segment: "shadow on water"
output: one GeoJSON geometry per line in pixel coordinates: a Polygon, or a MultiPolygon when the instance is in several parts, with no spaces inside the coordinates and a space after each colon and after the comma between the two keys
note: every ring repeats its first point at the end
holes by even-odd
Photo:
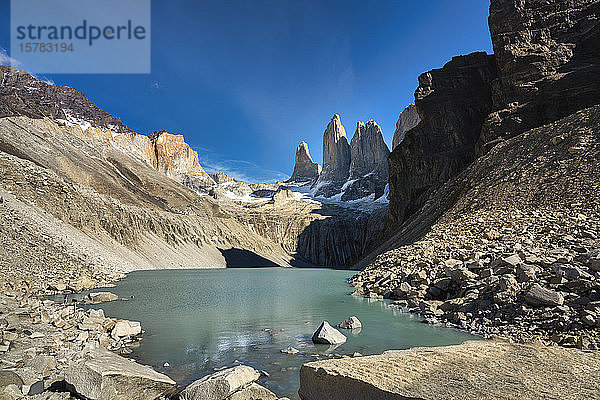
{"type": "Polygon", "coordinates": [[[227,268],[241,268],[270,267],[280,267],[277,264],[251,251],[243,249],[232,248],[227,250],[219,249],[219,250],[225,259],[227,268]]]}

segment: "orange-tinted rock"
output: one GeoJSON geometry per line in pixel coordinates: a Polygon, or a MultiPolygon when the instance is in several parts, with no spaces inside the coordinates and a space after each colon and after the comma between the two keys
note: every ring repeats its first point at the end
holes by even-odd
{"type": "Polygon", "coordinates": [[[156,156],[155,167],[158,171],[162,172],[171,177],[178,175],[194,175],[209,176],[199,164],[197,152],[191,149],[189,145],[185,142],[183,135],[177,135],[169,133],[165,131],[154,132],[151,136],[151,140],[154,146],[156,156]]]}

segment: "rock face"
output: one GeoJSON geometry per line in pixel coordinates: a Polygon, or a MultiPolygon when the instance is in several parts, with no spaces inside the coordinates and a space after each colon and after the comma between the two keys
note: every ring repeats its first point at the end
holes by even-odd
{"type": "Polygon", "coordinates": [[[346,337],[341,333],[330,325],[327,321],[323,321],[322,323],[312,336],[312,342],[319,344],[328,344],[333,345],[342,344],[346,342],[346,337]]]}
{"type": "Polygon", "coordinates": [[[387,159],[390,153],[388,148],[384,141],[381,129],[374,120],[369,120],[366,124],[358,122],[354,136],[352,138],[350,146],[351,152],[350,179],[359,178],[371,173],[386,181],[388,174],[388,170],[387,159]]]}
{"type": "Polygon", "coordinates": [[[365,197],[374,193],[376,198],[381,197],[384,193],[385,188],[388,182],[388,157],[390,153],[388,148],[384,141],[382,131],[375,121],[371,120],[366,123],[358,122],[356,130],[350,144],[351,154],[350,174],[349,181],[343,186],[344,192],[342,196],[342,200],[353,200],[365,197]]]}
{"type": "Polygon", "coordinates": [[[396,148],[402,141],[408,131],[415,127],[420,123],[421,119],[418,113],[417,108],[415,104],[409,104],[401,113],[396,124],[396,129],[393,137],[392,146],[392,150],[396,148]]]}
{"type": "Polygon", "coordinates": [[[455,59],[442,69],[421,75],[415,96],[418,112],[424,122],[408,132],[405,140],[395,148],[390,158],[390,209],[389,226],[396,227],[421,206],[431,191],[459,172],[475,158],[485,153],[500,141],[565,117],[579,110],[597,104],[600,91],[600,2],[593,0],[491,0],[489,24],[495,56],[472,55],[455,59]]]}
{"type": "Polygon", "coordinates": [[[461,345],[432,348],[417,348],[399,351],[389,351],[380,355],[310,362],[301,366],[299,395],[302,400],[335,400],[358,399],[384,400],[427,399],[451,400],[510,399],[537,400],[542,392],[552,399],[575,400],[585,398],[593,398],[600,389],[600,382],[588,378],[600,374],[600,352],[585,353],[572,349],[489,341],[471,341],[461,345]],[[562,371],[571,371],[567,375],[562,371]]]}
{"type": "Polygon", "coordinates": [[[497,78],[494,57],[483,53],[475,53],[465,56],[455,57],[441,69],[433,70],[419,76],[419,86],[415,93],[415,102],[422,120],[418,126],[407,132],[403,141],[394,149],[389,158],[390,185],[389,226],[396,227],[410,215],[421,207],[431,193],[449,179],[461,171],[475,159],[476,145],[479,138],[483,122],[492,110],[492,81],[497,78]]]}
{"type": "Polygon", "coordinates": [[[301,142],[296,150],[294,171],[288,182],[313,182],[317,180],[321,172],[321,166],[313,161],[309,153],[308,143],[301,142]]]}
{"type": "Polygon", "coordinates": [[[529,0],[525,1],[491,0],[489,25],[500,78],[494,82],[494,104],[495,112],[490,115],[483,128],[479,146],[484,153],[498,140],[514,136],[532,128],[555,121],[582,109],[597,104],[600,90],[600,2],[592,0],[529,0]]]}
{"type": "Polygon", "coordinates": [[[327,126],[323,138],[323,167],[322,172],[316,184],[318,189],[315,194],[329,197],[339,190],[336,190],[346,182],[349,176],[349,171],[351,159],[350,156],[350,147],[347,140],[345,130],[341,122],[339,115],[335,114],[327,126]]]}
{"type": "Polygon", "coordinates": [[[99,349],[91,352],[87,359],[69,368],[65,374],[65,381],[75,390],[73,391],[79,395],[91,400],[153,400],[162,395],[172,392],[175,386],[175,382],[165,375],[161,374],[146,366],[141,365],[107,351],[99,349]]]}
{"type": "Polygon", "coordinates": [[[185,142],[183,135],[177,135],[164,131],[159,131],[153,133],[150,137],[155,149],[156,157],[156,169],[170,177],[182,174],[208,176],[199,164],[197,152],[191,149],[189,145],[185,142]]]}
{"type": "Polygon", "coordinates": [[[222,172],[219,172],[215,174],[210,174],[210,177],[218,184],[220,184],[230,182],[235,182],[235,180],[233,177],[229,176],[222,172]]]}
{"type": "Polygon", "coordinates": [[[89,122],[95,126],[109,129],[115,132],[123,133],[132,131],[121,122],[120,118],[112,116],[99,108],[82,93],[70,87],[50,85],[35,78],[26,72],[7,66],[0,65],[0,118],[8,116],[26,116],[37,119],[46,117],[74,122],[89,122]]]}
{"type": "Polygon", "coordinates": [[[179,395],[179,400],[242,400],[251,399],[276,400],[276,396],[271,392],[257,383],[260,373],[256,370],[248,366],[241,365],[232,368],[226,369],[204,377],[194,382],[185,388],[179,395]]]}

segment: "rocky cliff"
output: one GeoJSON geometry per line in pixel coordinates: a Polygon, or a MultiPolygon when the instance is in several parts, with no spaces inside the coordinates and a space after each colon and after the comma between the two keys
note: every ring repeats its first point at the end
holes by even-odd
{"type": "Polygon", "coordinates": [[[423,122],[406,134],[406,138],[393,152],[390,158],[390,209],[389,226],[396,227],[422,206],[431,192],[475,159],[501,141],[530,129],[562,118],[578,110],[598,103],[600,88],[600,2],[596,0],[491,0],[489,24],[495,56],[476,54],[455,59],[442,69],[422,75],[415,95],[416,105],[423,122]]]}
{"type": "Polygon", "coordinates": [[[295,161],[294,170],[289,180],[291,182],[315,182],[318,178],[321,172],[321,166],[313,161],[310,155],[308,146],[305,142],[301,142],[297,148],[295,156],[295,161]]]}
{"type": "Polygon", "coordinates": [[[381,129],[374,120],[370,120],[365,124],[358,121],[356,129],[350,145],[351,152],[350,179],[362,177],[368,174],[374,174],[387,181],[388,170],[387,159],[390,153],[388,148],[384,141],[381,129]]]}
{"type": "Polygon", "coordinates": [[[360,295],[395,298],[398,306],[423,315],[429,322],[459,327],[486,337],[501,336],[521,341],[536,339],[569,347],[600,350],[600,287],[599,196],[600,106],[584,107],[599,103],[597,65],[600,55],[598,10],[600,1],[491,0],[489,23],[496,56],[478,54],[457,58],[442,69],[421,75],[415,97],[422,123],[409,131],[390,157],[390,224],[393,236],[372,252],[367,270],[351,279],[360,295]]]}
{"type": "Polygon", "coordinates": [[[421,207],[433,191],[462,170],[475,159],[476,147],[484,121],[492,110],[492,81],[497,78],[494,56],[483,53],[474,53],[469,55],[455,57],[442,68],[422,74],[419,78],[419,86],[415,93],[415,103],[422,120],[416,127],[407,132],[403,141],[394,149],[389,158],[390,186],[389,225],[392,230],[421,207]]]}
{"type": "Polygon", "coordinates": [[[352,138],[350,146],[351,154],[350,174],[349,181],[344,185],[345,189],[341,200],[350,200],[363,198],[372,194],[377,198],[382,196],[388,181],[388,164],[387,160],[390,153],[388,148],[384,141],[381,129],[375,121],[371,120],[366,123],[358,122],[356,130],[352,138]]]}
{"type": "Polygon", "coordinates": [[[199,164],[197,152],[191,149],[189,145],[185,142],[183,135],[177,135],[164,131],[159,131],[153,133],[150,137],[155,153],[155,162],[154,167],[160,172],[200,194],[208,193],[216,183],[204,170],[199,164]]]}
{"type": "Polygon", "coordinates": [[[597,104],[600,91],[600,15],[600,2],[593,0],[529,0],[525,1],[509,0],[492,0],[490,8],[489,26],[498,68],[499,77],[494,83],[494,111],[486,121],[479,143],[480,153],[486,151],[498,141],[521,133],[529,129],[557,120],[584,108],[597,104]]]}
{"type": "Polygon", "coordinates": [[[182,174],[208,176],[208,175],[199,164],[197,152],[191,149],[189,145],[185,142],[183,135],[177,135],[164,131],[153,132],[150,138],[154,146],[156,157],[156,163],[154,166],[158,171],[163,173],[170,177],[182,174]]]}
{"type": "Polygon", "coordinates": [[[398,120],[396,124],[396,129],[394,133],[392,144],[392,150],[396,148],[400,144],[404,138],[407,132],[418,125],[421,120],[416,105],[412,104],[404,108],[404,110],[400,113],[398,120]]]}
{"type": "Polygon", "coordinates": [[[70,87],[50,85],[35,78],[26,72],[6,66],[0,66],[0,117],[13,116],[27,116],[33,118],[46,118],[59,119],[71,122],[89,124],[93,126],[107,128],[114,132],[133,132],[121,122],[120,118],[112,116],[99,108],[82,93],[70,87]]]}

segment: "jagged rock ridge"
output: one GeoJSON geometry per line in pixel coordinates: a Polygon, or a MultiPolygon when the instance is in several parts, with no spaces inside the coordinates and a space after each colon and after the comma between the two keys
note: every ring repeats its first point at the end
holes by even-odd
{"type": "Polygon", "coordinates": [[[288,182],[313,182],[317,180],[321,172],[321,166],[313,161],[309,152],[308,144],[302,141],[297,148],[295,158],[294,170],[288,182]]]}
{"type": "Polygon", "coordinates": [[[308,146],[303,141],[296,151],[296,164],[294,172],[288,182],[313,181],[314,196],[322,196],[328,198],[338,195],[342,201],[357,200],[374,195],[374,199],[378,199],[384,194],[388,179],[388,163],[389,149],[385,143],[381,129],[375,121],[371,120],[366,123],[358,122],[356,130],[349,146],[347,140],[345,131],[338,114],[334,114],[323,135],[323,155],[324,165],[321,174],[315,175],[318,165],[314,163],[308,154],[308,146]],[[300,175],[304,179],[296,179],[300,175]],[[311,172],[305,172],[308,168],[311,172]],[[318,176],[315,182],[314,176],[318,176]]]}
{"type": "Polygon", "coordinates": [[[401,112],[396,125],[396,129],[393,137],[392,146],[392,150],[396,148],[400,144],[404,138],[407,132],[418,125],[421,119],[418,113],[418,110],[415,104],[410,104],[401,112]]]}

